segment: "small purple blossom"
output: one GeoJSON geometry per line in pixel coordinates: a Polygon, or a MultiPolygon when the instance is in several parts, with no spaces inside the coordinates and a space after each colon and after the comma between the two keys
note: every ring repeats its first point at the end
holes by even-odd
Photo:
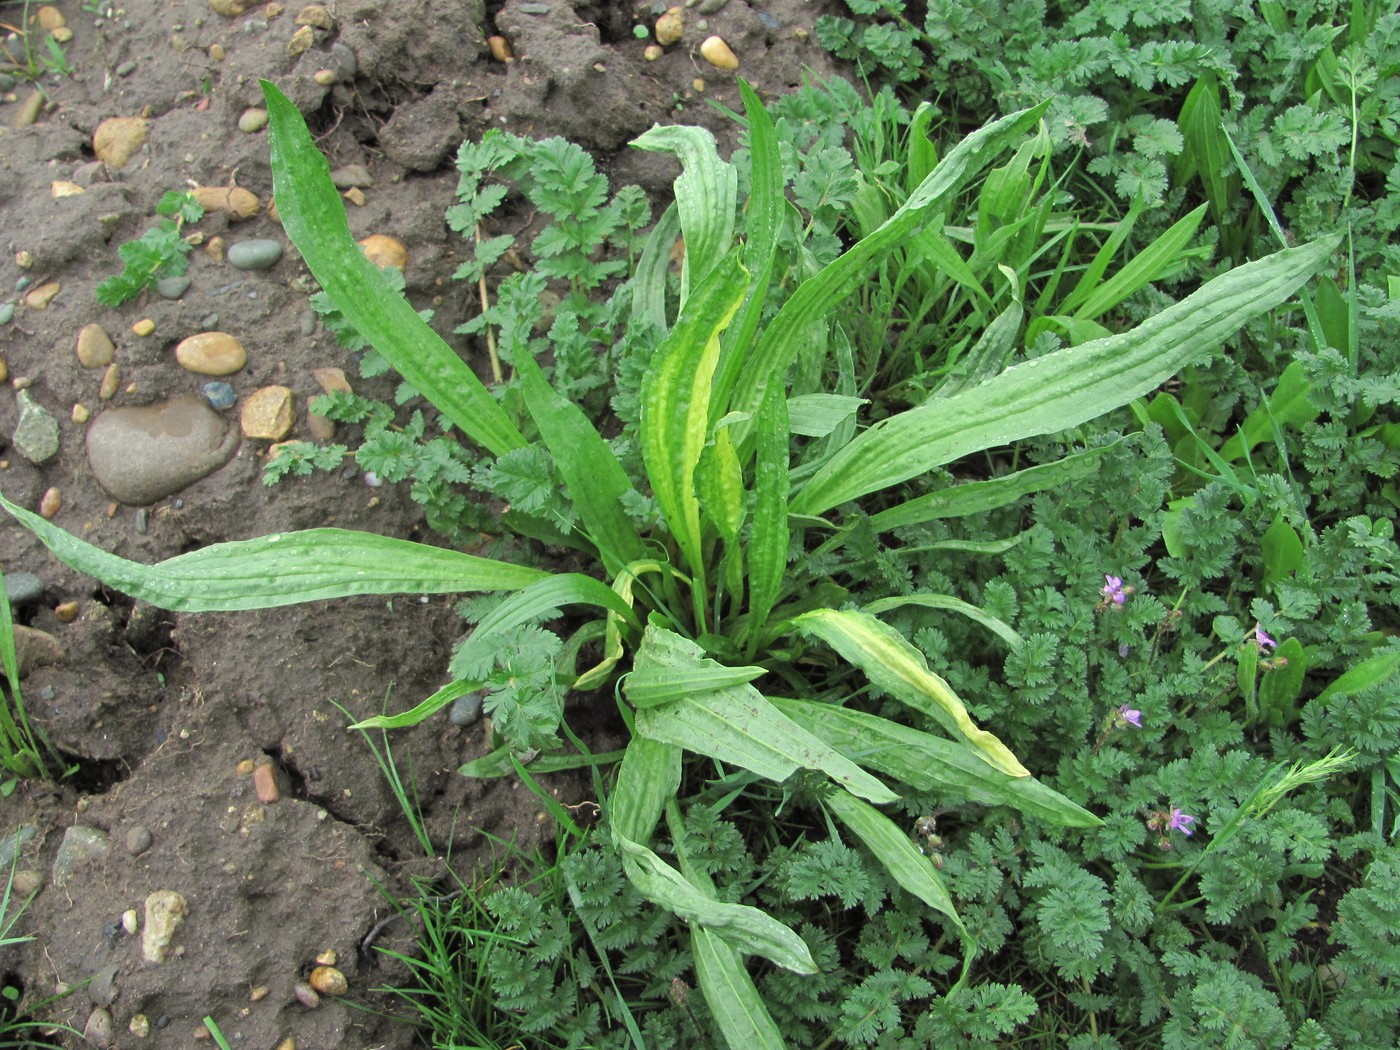
{"type": "Polygon", "coordinates": [[[1118,708],[1116,722],[1119,728],[1130,725],[1138,729],[1142,728],[1141,716],[1142,712],[1137,709],[1132,709],[1128,704],[1123,704],[1118,708]]]}
{"type": "Polygon", "coordinates": [[[1124,605],[1131,588],[1125,588],[1120,577],[1105,574],[1106,585],[1101,589],[1101,593],[1106,601],[1120,607],[1124,605]]]}
{"type": "Polygon", "coordinates": [[[1188,836],[1193,834],[1192,826],[1197,818],[1186,814],[1180,808],[1172,808],[1167,825],[1167,830],[1177,830],[1188,836]]]}
{"type": "Polygon", "coordinates": [[[1276,648],[1277,644],[1275,640],[1265,632],[1260,624],[1257,621],[1253,633],[1254,637],[1254,641],[1260,652],[1270,649],[1276,648]]]}

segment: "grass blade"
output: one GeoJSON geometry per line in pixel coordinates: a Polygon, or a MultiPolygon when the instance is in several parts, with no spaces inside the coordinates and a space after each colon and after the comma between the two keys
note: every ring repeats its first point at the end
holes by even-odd
{"type": "Polygon", "coordinates": [[[317,149],[299,111],[272,83],[261,81],[268,108],[274,190],[282,225],[318,282],[353,327],[379,351],[405,380],[429,399],[448,420],[471,439],[497,455],[527,444],[502,407],[457,354],[423,321],[405,298],[391,290],[351,237],[341,198],[330,179],[328,162],[317,149]]]}

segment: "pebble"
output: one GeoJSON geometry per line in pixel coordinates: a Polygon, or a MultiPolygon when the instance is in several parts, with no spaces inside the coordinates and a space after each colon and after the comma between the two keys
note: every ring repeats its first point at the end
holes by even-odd
{"type": "Polygon", "coordinates": [[[645,47],[643,54],[645,61],[655,61],[662,57],[664,53],[664,48],[656,44],[652,44],[645,47]]]}
{"type": "MultiPolygon", "coordinates": [[[[11,834],[0,840],[0,868],[7,869],[17,864],[23,845],[35,838],[38,829],[32,824],[22,824],[11,834]]],[[[6,575],[7,585],[10,577],[6,575]]]]}
{"type": "Polygon", "coordinates": [[[75,424],[82,425],[86,423],[90,417],[90,411],[83,403],[75,403],[71,411],[71,419],[75,424]]]}
{"type": "Polygon", "coordinates": [[[66,180],[56,180],[51,182],[50,191],[51,199],[61,199],[79,195],[87,191],[82,186],[74,182],[66,180]]]}
{"type": "Polygon", "coordinates": [[[0,304],[0,324],[7,324],[13,319],[15,308],[13,303],[0,304]]]}
{"type": "Polygon", "coordinates": [[[111,1046],[114,1032],[113,1018],[109,1010],[101,1006],[92,1011],[85,1024],[82,1034],[83,1040],[93,1046],[105,1049],[111,1046]]]}
{"type": "Polygon", "coordinates": [[[283,247],[280,241],[269,239],[254,239],[235,243],[227,249],[226,258],[230,265],[242,270],[266,270],[276,264],[283,254],[283,247]]]}
{"type": "Polygon", "coordinates": [[[717,68],[728,70],[736,70],[739,66],[739,61],[730,47],[722,38],[716,35],[712,35],[704,40],[700,46],[700,53],[709,63],[717,68]]]}
{"type": "Polygon", "coordinates": [[[405,245],[396,238],[381,234],[373,234],[358,242],[368,259],[381,270],[390,265],[401,271],[406,269],[408,261],[408,253],[405,245]]]}
{"type": "Polygon", "coordinates": [[[248,4],[247,0],[208,0],[208,5],[215,13],[225,17],[232,18],[242,15],[246,11],[248,4]]]}
{"type": "Polygon", "coordinates": [[[781,30],[781,23],[776,17],[766,10],[762,8],[754,8],[755,12],[764,28],[771,32],[775,33],[781,30]]]}
{"type": "Polygon", "coordinates": [[[302,8],[295,19],[295,24],[299,26],[310,26],[328,31],[334,30],[334,20],[325,6],[320,4],[309,4],[302,8]]]}
{"type": "Polygon", "coordinates": [[[531,15],[540,16],[549,14],[551,9],[550,5],[544,3],[534,2],[525,2],[517,5],[517,9],[520,13],[531,15]]]}
{"type": "Polygon", "coordinates": [[[62,289],[59,281],[49,281],[30,291],[26,296],[26,302],[30,309],[37,310],[45,310],[62,289]]]}
{"type": "Polygon", "coordinates": [[[367,198],[362,190],[357,187],[353,187],[343,192],[343,197],[351,203],[359,207],[363,207],[366,203],[367,198]]]}
{"type": "Polygon", "coordinates": [[[183,921],[188,909],[187,901],[180,893],[169,890],[157,890],[147,896],[145,903],[145,923],[142,935],[142,956],[148,962],[160,963],[164,961],[175,933],[183,921]]]}
{"type": "Polygon", "coordinates": [[[222,62],[226,57],[226,48],[221,44],[215,43],[210,45],[208,52],[210,58],[215,61],[222,62]]]}
{"type": "Polygon", "coordinates": [[[320,994],[335,997],[344,996],[348,990],[348,982],[342,972],[332,966],[322,965],[312,970],[309,979],[311,986],[320,994]]]}
{"type": "MultiPolygon", "coordinates": [[[[4,581],[5,595],[13,609],[37,602],[42,596],[45,585],[40,577],[32,573],[21,571],[5,572],[4,581]]],[[[0,870],[10,863],[6,850],[11,838],[0,840],[0,870]]]]}
{"type": "Polygon", "coordinates": [[[241,414],[241,424],[243,432],[248,438],[276,441],[283,440],[291,430],[294,417],[293,392],[285,386],[273,385],[258,389],[244,401],[241,414]]]}
{"type": "Polygon", "coordinates": [[[318,965],[325,966],[335,966],[338,961],[338,953],[333,949],[329,949],[317,955],[315,960],[318,965]]]}
{"type": "Polygon", "coordinates": [[[269,986],[265,984],[254,986],[250,991],[249,998],[251,1002],[259,1002],[266,998],[270,992],[269,986]]]}
{"type": "Polygon", "coordinates": [[[252,107],[243,111],[238,120],[237,125],[240,131],[247,133],[255,133],[266,127],[269,117],[268,111],[259,107],[252,107]]]}
{"type": "Polygon", "coordinates": [[[306,309],[299,314],[298,321],[298,327],[302,334],[306,336],[311,336],[315,334],[317,327],[318,319],[314,309],[306,309]]]}
{"type": "Polygon", "coordinates": [[[80,614],[80,603],[75,600],[59,604],[54,609],[55,617],[62,623],[68,624],[76,621],[80,614]]]}
{"type": "Polygon", "coordinates": [[[120,387],[122,377],[119,364],[114,362],[105,370],[99,389],[99,399],[104,400],[109,400],[115,396],[120,387]]]}
{"type": "Polygon", "coordinates": [[[346,43],[339,41],[331,46],[331,55],[335,60],[341,76],[342,80],[352,79],[358,71],[358,61],[354,50],[346,43]]]}
{"type": "Polygon", "coordinates": [[[499,63],[510,63],[514,61],[514,54],[508,41],[504,36],[492,35],[487,38],[488,47],[493,58],[499,63]]]}
{"type": "Polygon", "coordinates": [[[153,835],[149,828],[142,825],[136,825],[129,829],[125,838],[125,847],[129,855],[137,856],[148,850],[153,845],[153,835]]]}
{"type": "Polygon", "coordinates": [[[328,394],[338,392],[353,393],[351,386],[343,370],[337,367],[322,367],[313,370],[311,374],[323,391],[328,394]]]}
{"type": "Polygon", "coordinates": [[[237,400],[235,391],[230,383],[219,381],[204,384],[201,388],[201,392],[212,408],[222,411],[233,407],[237,400]]]}
{"type": "Polygon", "coordinates": [[[317,1009],[320,1004],[320,997],[316,990],[305,982],[299,981],[293,985],[293,993],[296,1000],[308,1009],[317,1009]]]}
{"type": "Polygon", "coordinates": [[[334,421],[322,415],[316,414],[313,410],[314,404],[322,398],[316,396],[308,401],[305,424],[313,440],[322,444],[328,444],[333,441],[336,435],[336,425],[334,421]]]}
{"type": "Polygon", "coordinates": [[[34,869],[20,869],[15,871],[11,886],[14,892],[21,900],[27,899],[44,888],[45,880],[44,872],[34,869]]]}
{"type": "Polygon", "coordinates": [[[0,383],[3,383],[8,377],[8,366],[3,357],[0,357],[0,383]]]}
{"type": "Polygon", "coordinates": [[[703,14],[709,15],[717,13],[726,6],[729,0],[699,0],[698,7],[699,12],[703,14]]]}
{"type": "Polygon", "coordinates": [[[669,46],[678,42],[682,39],[684,31],[685,12],[683,7],[672,7],[667,10],[657,19],[654,29],[656,40],[661,46],[669,46]]]}
{"type": "Polygon", "coordinates": [[[135,935],[139,929],[139,921],[137,913],[134,909],[128,909],[121,914],[121,925],[124,932],[128,935],[135,935]]]}
{"type": "Polygon", "coordinates": [[[240,443],[238,428],[231,427],[198,395],[185,395],[152,406],[112,408],[95,417],[86,434],[87,459],[98,482],[109,495],[123,503],[135,506],[149,505],[184,488],[219,469],[232,458],[240,443]]]}
{"type": "Polygon", "coordinates": [[[265,805],[274,804],[280,800],[280,788],[278,784],[277,771],[276,767],[269,762],[255,767],[253,774],[253,780],[255,792],[260,802],[265,805]]]}
{"type": "Polygon", "coordinates": [[[241,222],[256,216],[261,208],[259,198],[248,189],[236,187],[199,187],[193,190],[192,194],[197,203],[207,211],[223,211],[232,222],[241,222]]]}
{"type": "Polygon", "coordinates": [[[99,1007],[109,1007],[117,996],[119,988],[114,984],[118,969],[114,966],[107,966],[96,971],[88,981],[86,988],[90,1002],[99,1007]]]}
{"type": "Polygon", "coordinates": [[[13,89],[17,82],[15,77],[8,73],[0,73],[0,92],[7,92],[13,89]]]}
{"type": "Polygon", "coordinates": [[[314,32],[311,26],[303,25],[294,32],[287,45],[287,53],[289,57],[296,57],[308,51],[314,43],[314,32]]]}
{"type": "Polygon", "coordinates": [[[132,325],[132,332],[142,338],[147,337],[154,333],[156,326],[153,320],[146,318],[140,320],[132,325]]]}
{"type": "Polygon", "coordinates": [[[314,82],[320,86],[329,87],[337,83],[339,78],[336,70],[327,68],[317,70],[314,74],[312,78],[314,82]]]}
{"type": "Polygon", "coordinates": [[[113,117],[102,121],[94,132],[93,147],[97,158],[112,167],[123,168],[145,142],[149,132],[149,121],[140,117],[113,117]]]}
{"type": "Polygon", "coordinates": [[[15,115],[12,121],[12,127],[19,128],[32,125],[37,121],[43,109],[46,99],[42,92],[37,90],[30,94],[15,115]]]}
{"type": "Polygon", "coordinates": [[[176,361],[188,371],[207,376],[225,376],[235,374],[247,364],[247,354],[241,343],[234,337],[226,333],[212,331],[199,333],[182,340],[176,347],[176,361]]]}
{"type": "MultiPolygon", "coordinates": [[[[207,256],[217,262],[222,262],[225,257],[225,240],[220,236],[213,236],[206,244],[204,250],[207,256]]],[[[271,203],[269,206],[269,212],[271,212],[271,203]]]]}
{"type": "Polygon", "coordinates": [[[15,395],[19,413],[19,420],[11,438],[11,443],[16,451],[31,463],[39,466],[56,456],[60,446],[59,424],[56,418],[40,405],[32,401],[26,391],[21,390],[15,395]]]}
{"type": "Polygon", "coordinates": [[[473,692],[458,698],[454,702],[449,710],[449,720],[451,724],[459,726],[470,726],[477,722],[481,716],[483,704],[483,695],[479,692],[473,692]]]}
{"type": "Polygon", "coordinates": [[[109,835],[99,829],[79,825],[75,825],[66,830],[58,848],[52,868],[52,882],[55,887],[64,886],[79,866],[106,859],[110,851],[109,835]]]}
{"type": "Polygon", "coordinates": [[[115,68],[114,72],[119,77],[125,78],[135,72],[137,68],[137,62],[128,60],[122,63],[115,68]]]}
{"type": "Polygon", "coordinates": [[[62,508],[63,499],[60,489],[51,486],[45,490],[40,502],[39,509],[40,515],[47,520],[52,520],[62,508]]]}
{"type": "Polygon", "coordinates": [[[115,347],[109,335],[101,325],[96,323],[89,323],[82,328],[78,335],[76,349],[77,358],[83,367],[89,369],[104,368],[112,363],[115,357],[115,347]]]}
{"type": "Polygon", "coordinates": [[[359,164],[353,164],[340,167],[331,172],[332,183],[335,187],[342,190],[353,188],[372,188],[374,184],[373,178],[366,166],[359,164]]]}
{"type": "Polygon", "coordinates": [[[132,1016],[128,1025],[128,1031],[136,1038],[143,1039],[149,1036],[151,1029],[151,1023],[145,1014],[138,1013],[132,1016]]]}
{"type": "Polygon", "coordinates": [[[294,1037],[288,1036],[280,1041],[276,1046],[274,1050],[296,1050],[296,1042],[294,1037]]]}
{"type": "Polygon", "coordinates": [[[187,276],[172,276],[158,280],[156,286],[157,293],[162,297],[168,300],[179,300],[191,286],[192,280],[187,276]]]}
{"type": "Polygon", "coordinates": [[[22,677],[35,667],[57,664],[62,662],[65,654],[62,646],[56,638],[44,631],[16,624],[13,629],[19,673],[22,677]]]}
{"type": "Polygon", "coordinates": [[[39,7],[36,12],[36,18],[41,29],[47,32],[66,26],[66,20],[60,11],[51,5],[46,4],[39,7]]]}

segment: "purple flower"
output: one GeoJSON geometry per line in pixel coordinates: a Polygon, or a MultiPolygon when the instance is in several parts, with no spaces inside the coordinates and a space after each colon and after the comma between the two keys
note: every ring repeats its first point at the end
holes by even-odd
{"type": "Polygon", "coordinates": [[[1195,821],[1195,817],[1185,814],[1180,808],[1172,808],[1167,825],[1167,830],[1177,830],[1188,836],[1194,834],[1191,826],[1195,821]]]}
{"type": "Polygon", "coordinates": [[[1105,574],[1106,585],[1100,590],[1106,602],[1110,601],[1121,608],[1125,604],[1127,596],[1131,592],[1131,588],[1125,588],[1121,578],[1105,574]]]}
{"type": "Polygon", "coordinates": [[[1271,649],[1276,648],[1277,644],[1275,640],[1265,632],[1260,624],[1257,621],[1253,632],[1255,644],[1262,653],[1266,649],[1271,649]]]}
{"type": "Polygon", "coordinates": [[[1137,709],[1132,709],[1128,704],[1123,704],[1118,708],[1116,722],[1119,727],[1130,725],[1141,730],[1142,726],[1141,718],[1142,712],[1137,709]]]}

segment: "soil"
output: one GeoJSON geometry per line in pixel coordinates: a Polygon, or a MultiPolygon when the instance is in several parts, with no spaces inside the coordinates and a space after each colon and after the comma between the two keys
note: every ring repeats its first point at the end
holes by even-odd
{"type": "MultiPolygon", "coordinates": [[[[0,358],[9,380],[61,423],[59,454],[37,467],[9,444],[20,414],[15,391],[0,394],[0,492],[36,511],[50,488],[62,494],[55,523],[110,552],[148,563],[221,541],[327,524],[434,542],[404,485],[370,488],[350,470],[264,487],[260,475],[269,442],[246,438],[226,467],[147,508],[114,504],[91,472],[74,406],[98,413],[195,393],[209,380],[176,364],[174,345],[200,330],[228,331],[248,349],[248,365],[229,379],[240,399],[271,383],[292,388],[298,415],[292,438],[307,438],[306,400],[320,392],[312,370],[339,365],[360,393],[390,399],[393,379],[363,380],[330,334],[308,317],[309,274],[265,207],[272,190],[266,131],[239,131],[243,111],[261,104],[259,77],[273,80],[303,111],[333,169],[362,164],[373,180],[348,216],[355,235],[390,234],[408,246],[407,295],[477,369],[485,350],[450,334],[471,313],[474,291],[450,282],[464,245],[443,221],[456,187],[455,146],[493,126],[535,136],[562,134],[593,150],[613,184],[664,190],[678,169],[625,143],[654,123],[705,123],[729,151],[737,129],[704,99],[739,108],[737,74],[712,68],[698,55],[702,17],[739,55],[742,74],[770,98],[831,67],[808,33],[824,6],[803,0],[731,0],[713,15],[689,9],[684,39],[650,62],[633,30],[661,12],[618,0],[514,0],[482,10],[460,0],[326,0],[331,28],[313,28],[309,50],[288,53],[305,5],[214,0],[142,0],[98,18],[76,0],[55,0],[73,38],[64,46],[72,75],[43,77],[38,120],[25,121],[33,86],[21,79],[0,102],[0,303],[15,304],[13,320],[0,326],[0,358]],[[209,239],[277,238],[289,249],[269,271],[239,271],[197,248],[182,299],[149,295],[115,310],[97,304],[95,285],[121,268],[116,248],[156,223],[155,205],[168,189],[241,185],[265,208],[237,226],[215,211],[193,228],[209,239]],[[147,141],[120,169],[95,159],[93,133],[112,116],[149,118],[147,141]],[[113,338],[122,382],[109,400],[98,396],[104,370],[82,368],[74,351],[79,329],[95,321],[113,338]],[[52,280],[62,289],[44,309],[30,306],[27,293],[52,280]],[[515,61],[494,60],[486,37],[507,38],[515,61]],[[85,193],[54,197],[54,182],[75,182],[85,193]],[[143,338],[131,326],[148,317],[156,330],[143,338]]],[[[444,714],[389,738],[400,769],[411,770],[435,856],[426,858],[363,737],[346,729],[351,717],[406,708],[442,685],[448,651],[462,630],[451,596],[364,598],[245,614],[175,615],[134,601],[66,568],[8,516],[0,524],[0,567],[42,579],[42,598],[17,610],[17,620],[59,643],[21,681],[30,713],[76,768],[66,779],[22,782],[0,802],[0,840],[31,827],[16,864],[46,882],[13,931],[36,939],[0,950],[0,983],[23,988],[25,1004],[81,984],[44,1014],[81,1031],[97,1006],[110,1010],[115,1047],[187,1047],[206,1037],[201,1018],[212,1015],[233,1047],[272,1048],[290,1036],[301,1049],[420,1046],[412,1029],[378,1015],[391,1001],[373,990],[403,976],[359,945],[416,877],[468,873],[497,852],[491,838],[548,850],[554,835],[538,801],[515,780],[467,781],[456,769],[487,749],[484,725],[454,726],[444,714]],[[146,897],[163,889],[183,896],[187,911],[163,963],[143,960],[143,932],[125,933],[121,916],[132,910],[144,929],[146,897]],[[332,950],[351,993],[308,1010],[292,990],[332,950]],[[98,830],[97,847],[64,878],[54,867],[60,845],[73,827],[98,830]],[[136,1014],[149,1019],[149,1035],[132,1034],[136,1014]]],[[[607,713],[576,708],[569,721],[608,747],[619,739],[607,713]]],[[[562,776],[543,780],[566,803],[586,801],[587,782],[562,776]]],[[[413,932],[402,922],[386,927],[379,943],[404,950],[413,932]]],[[[0,21],[19,23],[23,6],[8,2],[0,21]]]]}

